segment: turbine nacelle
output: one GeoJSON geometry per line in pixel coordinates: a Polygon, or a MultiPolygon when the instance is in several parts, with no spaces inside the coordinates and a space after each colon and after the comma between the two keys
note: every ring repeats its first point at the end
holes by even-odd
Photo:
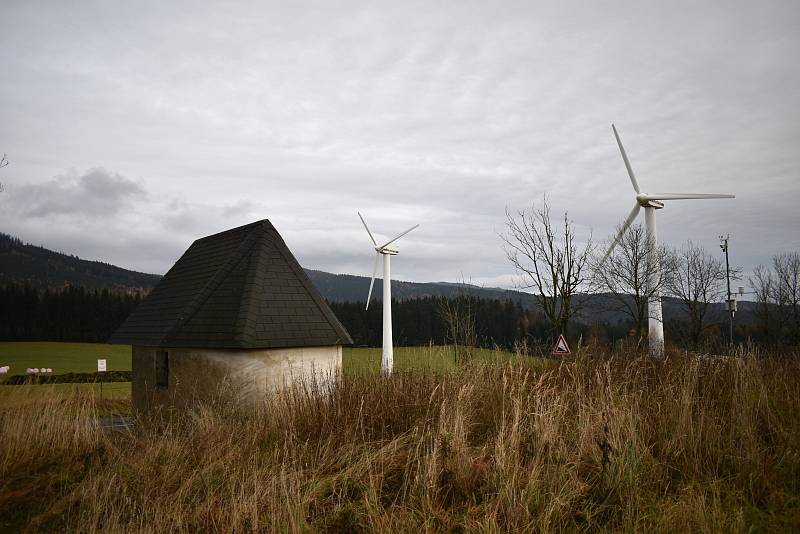
{"type": "Polygon", "coordinates": [[[375,251],[380,254],[392,255],[396,255],[400,252],[397,248],[391,247],[375,247],[375,251]]]}
{"type": "Polygon", "coordinates": [[[640,206],[645,207],[651,207],[656,209],[660,209],[664,208],[664,203],[656,200],[651,199],[647,194],[643,193],[636,194],[636,200],[640,206]]]}
{"type": "MultiPolygon", "coordinates": [[[[377,275],[378,266],[378,262],[381,255],[385,256],[384,263],[388,262],[390,256],[398,255],[399,251],[396,247],[389,246],[393,243],[419,226],[418,224],[404,231],[382,245],[378,245],[373,235],[360,212],[358,214],[361,221],[371,240],[376,252],[375,260],[366,305],[368,310],[375,279],[377,275]]],[[[384,280],[384,284],[389,284],[391,280],[384,280]]]]}

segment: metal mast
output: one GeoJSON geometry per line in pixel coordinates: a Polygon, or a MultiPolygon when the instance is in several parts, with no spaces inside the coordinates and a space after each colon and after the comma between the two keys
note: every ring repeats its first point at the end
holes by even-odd
{"type": "Polygon", "coordinates": [[[370,283],[365,309],[369,308],[370,301],[375,279],[377,275],[379,258],[383,256],[383,324],[382,347],[381,369],[384,374],[391,374],[393,369],[393,350],[392,327],[391,296],[391,256],[399,254],[397,248],[389,246],[394,242],[419,226],[414,226],[401,233],[382,245],[378,244],[366,223],[362,215],[358,213],[359,217],[373,244],[376,253],[372,276],[370,283]]]}
{"type": "Polygon", "coordinates": [[[732,346],[734,342],[734,318],[737,307],[736,300],[732,296],[730,278],[729,255],[729,244],[730,234],[724,236],[720,234],[720,246],[725,254],[726,266],[727,294],[726,304],[729,315],[729,342],[732,346]]]}

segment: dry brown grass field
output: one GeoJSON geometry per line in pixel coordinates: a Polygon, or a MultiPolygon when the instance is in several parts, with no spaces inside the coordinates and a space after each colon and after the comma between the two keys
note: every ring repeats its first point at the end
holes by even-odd
{"type": "Polygon", "coordinates": [[[21,388],[15,401],[0,404],[0,531],[104,531],[451,532],[609,531],[674,532],[800,531],[800,364],[797,359],[743,357],[713,360],[673,353],[665,362],[588,353],[558,366],[478,363],[438,373],[424,368],[387,377],[363,373],[342,377],[336,387],[301,383],[289,394],[269,398],[257,406],[239,406],[228,392],[221,392],[218,400],[191,411],[138,419],[132,431],[105,432],[96,425],[96,414],[127,409],[123,400],[100,400],[83,390],[60,390],[46,397],[21,388]]]}

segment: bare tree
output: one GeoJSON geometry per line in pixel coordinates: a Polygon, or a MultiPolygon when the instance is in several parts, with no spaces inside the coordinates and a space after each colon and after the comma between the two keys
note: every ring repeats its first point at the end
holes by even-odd
{"type": "Polygon", "coordinates": [[[455,361],[457,364],[466,362],[472,359],[477,345],[477,335],[474,305],[474,298],[463,292],[451,298],[444,297],[439,301],[438,310],[447,325],[447,331],[448,341],[453,344],[455,361]]]}
{"type": "Polygon", "coordinates": [[[778,254],[773,257],[773,264],[775,283],[776,299],[782,313],[786,319],[788,329],[787,336],[793,344],[800,341],[800,254],[794,252],[778,254]]]}
{"type": "Polygon", "coordinates": [[[528,210],[512,214],[507,210],[506,233],[500,235],[505,244],[504,248],[508,259],[521,276],[520,289],[533,289],[536,302],[552,326],[554,332],[567,334],[570,321],[583,305],[576,297],[579,290],[590,283],[588,264],[593,248],[591,237],[583,244],[577,242],[574,227],[566,212],[557,227],[551,219],[549,202],[545,196],[540,208],[533,206],[528,210]]]}
{"type": "Polygon", "coordinates": [[[670,253],[670,275],[666,280],[666,289],[669,294],[678,299],[687,313],[690,339],[695,343],[699,342],[704,331],[707,327],[706,321],[711,302],[722,300],[726,293],[725,287],[726,271],[721,260],[708,253],[704,248],[694,245],[690,240],[684,247],[670,253]]]}
{"type": "Polygon", "coordinates": [[[609,294],[611,298],[603,301],[606,309],[622,313],[629,317],[634,324],[636,336],[640,340],[647,330],[646,323],[649,318],[648,301],[662,294],[666,286],[666,280],[671,269],[665,266],[662,276],[661,259],[669,257],[665,253],[652,253],[654,242],[642,225],[638,224],[629,228],[627,232],[622,234],[614,249],[605,260],[597,256],[593,259],[592,266],[593,286],[596,291],[609,294]]]}
{"type": "Polygon", "coordinates": [[[767,337],[773,337],[777,339],[780,336],[783,329],[783,315],[779,307],[778,285],[774,273],[768,268],[760,265],[754,269],[752,276],[747,279],[753,289],[756,301],[756,314],[759,326],[763,334],[767,337]]]}
{"type": "MultiPolygon", "coordinates": [[[[0,168],[2,168],[8,165],[10,163],[9,162],[5,153],[0,160],[0,168]]],[[[0,192],[4,192],[4,187],[1,181],[0,183],[0,192]]]]}

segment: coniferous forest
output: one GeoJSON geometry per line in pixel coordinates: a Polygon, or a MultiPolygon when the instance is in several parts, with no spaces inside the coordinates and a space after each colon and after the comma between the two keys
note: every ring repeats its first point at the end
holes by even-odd
{"type": "MultiPolygon", "coordinates": [[[[523,340],[550,339],[548,325],[536,310],[524,309],[521,305],[510,300],[503,301],[473,297],[458,297],[466,314],[471,316],[471,322],[475,328],[475,344],[489,348],[497,347],[510,349],[523,340]]],[[[430,343],[445,344],[453,341],[446,315],[442,310],[443,297],[427,297],[392,302],[393,336],[396,344],[403,346],[416,346],[430,343]]],[[[367,311],[363,302],[330,303],[331,308],[351,335],[356,345],[382,346],[382,311],[380,302],[374,301],[367,311]]]]}
{"type": "MultiPolygon", "coordinates": [[[[69,286],[59,290],[39,290],[27,285],[10,284],[0,287],[0,341],[48,341],[105,342],[142,299],[139,295],[69,286]]],[[[475,342],[480,346],[510,348],[518,341],[549,338],[548,326],[540,314],[533,310],[525,309],[518,303],[472,297],[461,297],[467,300],[472,321],[476,325],[475,342]]],[[[448,323],[441,310],[443,300],[440,296],[393,301],[394,340],[397,345],[424,345],[429,343],[440,344],[451,342],[448,323]]],[[[363,302],[330,302],[331,308],[351,335],[356,346],[381,346],[382,312],[380,302],[374,302],[367,311],[363,302]]]]}
{"type": "Polygon", "coordinates": [[[61,341],[84,342],[105,342],[111,334],[125,319],[142,299],[138,294],[112,292],[107,290],[89,290],[82,287],[69,286],[59,290],[38,290],[28,285],[9,284],[0,288],[0,341],[61,341]]]}
{"type": "MultiPolygon", "coordinates": [[[[524,308],[519,302],[462,295],[448,298],[438,296],[393,300],[392,306],[394,343],[398,346],[440,345],[454,343],[513,350],[522,345],[547,350],[558,334],[537,309],[524,308]],[[448,321],[448,301],[450,309],[468,321],[473,331],[470,339],[454,339],[451,316],[448,321]]],[[[38,289],[29,285],[14,283],[0,286],[0,341],[38,341],[105,342],[135,308],[143,297],[139,294],[70,286],[63,288],[38,289]]],[[[379,347],[382,343],[382,305],[375,300],[367,311],[363,302],[329,302],[330,307],[351,335],[355,346],[379,347]]],[[[593,324],[578,321],[571,323],[567,337],[570,342],[593,340],[609,346],[617,340],[633,337],[633,325],[628,321],[599,321],[593,324]]],[[[771,336],[754,323],[736,325],[736,339],[769,345],[770,339],[792,341],[788,336],[771,336]]],[[[690,347],[697,346],[686,333],[686,320],[668,320],[672,343],[690,347]]],[[[711,322],[705,334],[704,343],[725,341],[724,323],[711,322]]],[[[775,307],[769,311],[776,313],[781,310],[775,307]]]]}

